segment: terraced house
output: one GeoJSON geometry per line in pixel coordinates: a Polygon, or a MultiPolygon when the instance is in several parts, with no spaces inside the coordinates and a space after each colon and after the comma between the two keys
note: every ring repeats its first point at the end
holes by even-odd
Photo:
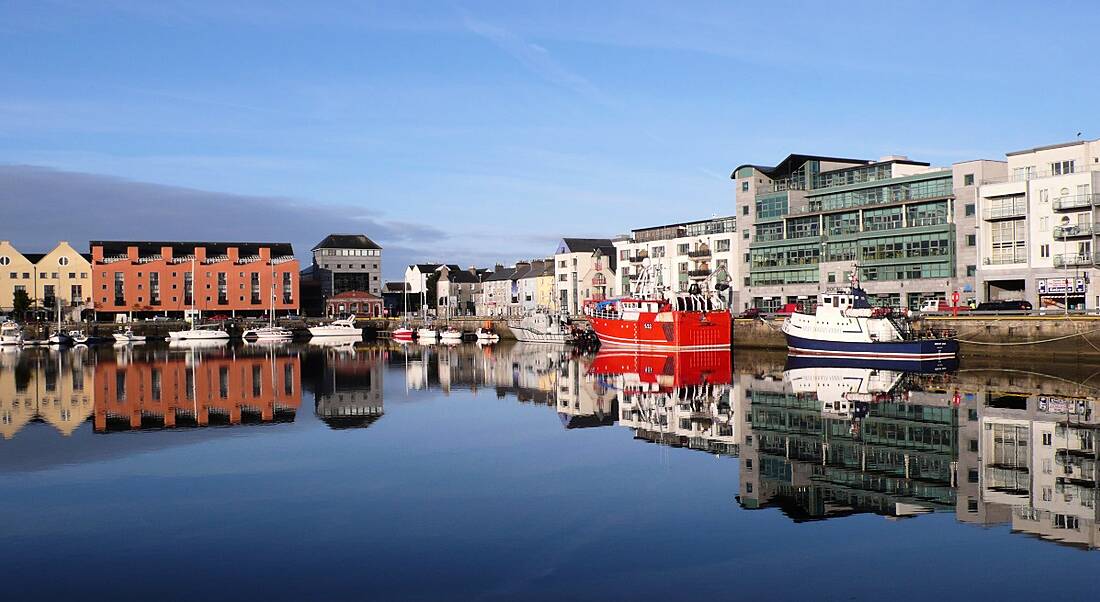
{"type": "Polygon", "coordinates": [[[962,300],[975,297],[976,253],[976,193],[980,171],[1003,169],[996,161],[972,161],[941,168],[895,155],[872,160],[793,154],[774,166],[745,164],[736,168],[731,177],[735,181],[742,281],[740,305],[774,312],[787,303],[812,303],[820,291],[845,284],[856,270],[865,289],[881,305],[917,308],[925,298],[947,298],[958,291],[962,300]]]}

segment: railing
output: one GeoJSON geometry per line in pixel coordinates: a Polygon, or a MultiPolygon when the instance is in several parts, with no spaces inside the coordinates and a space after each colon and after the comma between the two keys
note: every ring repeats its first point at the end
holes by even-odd
{"type": "Polygon", "coordinates": [[[129,255],[115,255],[117,256],[104,257],[100,263],[108,264],[120,262],[129,260],[129,255]]]}
{"type": "Polygon", "coordinates": [[[1094,203],[1094,197],[1098,195],[1088,194],[1080,194],[1078,195],[1070,195],[1061,197],[1054,199],[1053,206],[1054,210],[1066,210],[1087,207],[1091,207],[1094,203]]]}
{"type": "Polygon", "coordinates": [[[1026,216],[1026,204],[1020,203],[1007,206],[991,207],[985,209],[983,215],[985,220],[989,220],[1008,219],[1026,216]]]}
{"type": "Polygon", "coordinates": [[[1021,174],[1009,174],[1003,177],[989,178],[981,180],[981,185],[1011,182],[1022,182],[1037,179],[1095,171],[1100,171],[1100,164],[1083,163],[1077,164],[1075,163],[1073,172],[1056,172],[1049,170],[1031,170],[1021,174]]]}
{"type": "Polygon", "coordinates": [[[1094,263],[1096,259],[1093,254],[1059,254],[1054,256],[1054,266],[1058,268],[1070,266],[1077,266],[1090,265],[1094,263]]]}
{"type": "Polygon", "coordinates": [[[693,251],[689,251],[687,255],[690,258],[696,259],[700,258],[711,257],[712,254],[709,248],[702,248],[693,251]]]}
{"type": "Polygon", "coordinates": [[[1013,252],[1000,254],[992,257],[985,257],[983,263],[985,265],[1002,265],[1022,263],[1027,263],[1027,249],[1015,249],[1013,252]]]}
{"type": "Polygon", "coordinates": [[[1092,236],[1095,231],[1095,225],[1091,223],[1080,223],[1061,226],[1056,226],[1053,230],[1053,235],[1056,239],[1061,238],[1067,238],[1083,236],[1092,236]]]}
{"type": "Polygon", "coordinates": [[[779,241],[784,240],[784,236],[782,232],[773,233],[759,234],[755,235],[754,242],[762,242],[779,241]]]}
{"type": "Polygon", "coordinates": [[[629,261],[632,263],[641,263],[648,258],[648,252],[640,252],[629,257],[629,261]]]}
{"type": "Polygon", "coordinates": [[[710,276],[712,272],[710,269],[696,269],[688,271],[688,276],[693,278],[706,277],[710,276]]]}

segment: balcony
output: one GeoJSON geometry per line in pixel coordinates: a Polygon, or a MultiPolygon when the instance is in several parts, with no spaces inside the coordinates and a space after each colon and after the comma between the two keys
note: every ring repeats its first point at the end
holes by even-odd
{"type": "Polygon", "coordinates": [[[1091,237],[1095,231],[1095,224],[1089,223],[1079,223],[1077,224],[1069,224],[1060,226],[1056,226],[1053,230],[1053,235],[1055,239],[1060,239],[1080,237],[1091,237]]]}
{"type": "Polygon", "coordinates": [[[701,247],[697,249],[687,253],[688,257],[694,259],[701,259],[710,258],[712,255],[711,250],[707,247],[701,247]]]}
{"type": "Polygon", "coordinates": [[[1016,204],[986,208],[983,214],[985,220],[990,221],[1023,217],[1026,215],[1026,204],[1022,203],[1016,203],[1016,204]]]}
{"type": "Polygon", "coordinates": [[[643,262],[649,256],[647,251],[640,251],[629,257],[629,261],[632,263],[639,264],[643,262]]]}
{"type": "Polygon", "coordinates": [[[710,269],[696,269],[688,271],[688,276],[692,278],[705,278],[710,276],[712,272],[710,269]]]}
{"type": "Polygon", "coordinates": [[[1016,249],[1000,253],[993,256],[984,258],[983,265],[1007,265],[1025,263],[1028,261],[1026,249],[1016,249]]]}
{"type": "Polygon", "coordinates": [[[1084,253],[1076,254],[1058,254],[1054,256],[1054,267],[1058,268],[1091,265],[1095,262],[1094,254],[1084,253]]]}
{"type": "Polygon", "coordinates": [[[1095,194],[1081,194],[1077,195],[1070,195],[1057,198],[1053,200],[1053,210],[1068,210],[1091,207],[1096,202],[1100,202],[1100,197],[1094,201],[1095,194]]]}

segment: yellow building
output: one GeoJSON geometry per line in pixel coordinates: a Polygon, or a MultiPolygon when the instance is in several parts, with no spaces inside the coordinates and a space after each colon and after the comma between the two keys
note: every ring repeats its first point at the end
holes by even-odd
{"type": "Polygon", "coordinates": [[[91,270],[89,256],[78,252],[65,241],[59,242],[57,246],[46,254],[21,253],[8,240],[0,241],[0,313],[10,312],[14,306],[14,297],[17,290],[25,290],[33,305],[53,310],[55,300],[61,303],[69,319],[79,320],[80,310],[89,305],[92,292],[91,270]]]}
{"type": "Polygon", "coordinates": [[[541,308],[545,308],[549,310],[558,310],[557,298],[555,294],[555,282],[554,259],[549,258],[545,260],[543,269],[535,278],[535,284],[536,292],[535,297],[537,306],[541,308]]]}

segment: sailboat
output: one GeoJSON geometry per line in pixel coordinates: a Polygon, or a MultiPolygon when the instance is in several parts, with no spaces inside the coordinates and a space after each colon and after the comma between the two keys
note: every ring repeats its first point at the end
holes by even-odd
{"type": "Polygon", "coordinates": [[[403,324],[392,332],[392,338],[400,342],[412,341],[415,332],[409,327],[407,320],[407,304],[408,284],[406,280],[403,284],[403,324]]]}
{"type": "Polygon", "coordinates": [[[272,289],[270,295],[271,304],[270,306],[268,326],[264,327],[250,329],[245,331],[241,336],[246,339],[254,339],[260,341],[290,341],[293,337],[293,333],[290,329],[275,325],[274,321],[275,307],[275,275],[272,267],[272,289]]]}
{"type": "Polygon", "coordinates": [[[113,333],[113,337],[116,342],[125,344],[143,342],[147,339],[142,335],[136,335],[133,330],[132,325],[132,310],[128,315],[127,326],[123,331],[113,333]]]}
{"type": "Polygon", "coordinates": [[[195,288],[196,284],[195,273],[195,259],[192,257],[192,276],[191,280],[192,284],[191,304],[192,314],[191,328],[187,330],[169,332],[169,338],[171,342],[184,341],[207,341],[228,340],[231,336],[224,330],[216,327],[204,328],[200,328],[196,327],[196,323],[201,317],[201,313],[195,314],[195,288]]]}
{"type": "Polygon", "coordinates": [[[73,338],[67,333],[62,330],[61,313],[61,300],[55,296],[54,300],[57,310],[57,324],[56,329],[48,338],[48,344],[55,346],[69,346],[73,344],[73,338]]]}

